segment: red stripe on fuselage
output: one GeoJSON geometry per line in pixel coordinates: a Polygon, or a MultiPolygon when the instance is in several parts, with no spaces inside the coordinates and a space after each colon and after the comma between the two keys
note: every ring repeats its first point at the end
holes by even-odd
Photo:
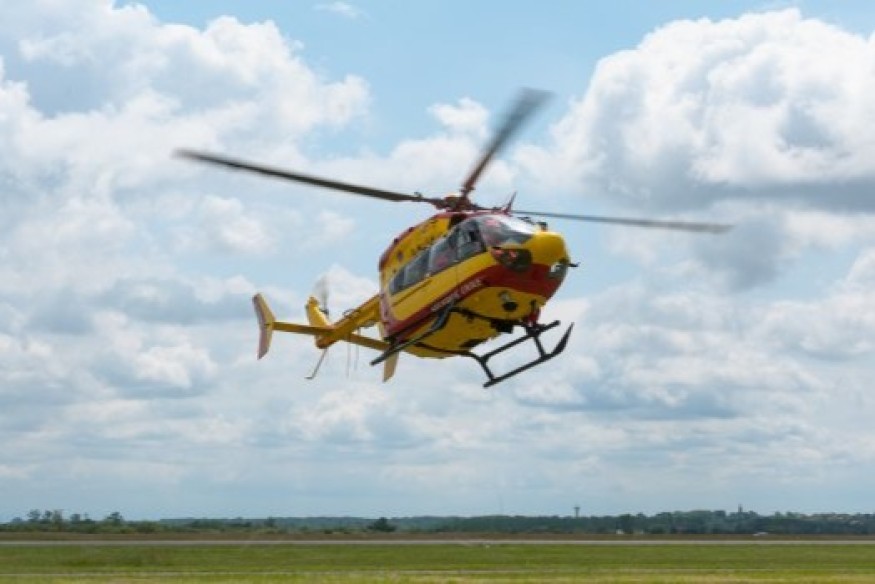
{"type": "MultiPolygon", "coordinates": [[[[405,320],[395,319],[391,311],[391,305],[387,291],[383,291],[381,297],[382,319],[386,337],[399,336],[398,340],[403,340],[418,328],[430,320],[449,304],[461,302],[466,298],[486,288],[498,288],[541,296],[546,300],[550,298],[562,283],[562,279],[548,278],[549,266],[535,264],[523,273],[515,272],[501,265],[492,265],[470,276],[436,300],[421,309],[405,320]]],[[[483,315],[500,318],[500,315],[483,315]]]]}

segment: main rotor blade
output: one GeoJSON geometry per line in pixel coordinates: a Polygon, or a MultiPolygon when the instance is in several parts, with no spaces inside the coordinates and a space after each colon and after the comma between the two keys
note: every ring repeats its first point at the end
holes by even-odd
{"type": "Polygon", "coordinates": [[[522,124],[549,96],[549,92],[533,89],[523,89],[501,126],[483,152],[478,162],[462,185],[460,192],[463,198],[467,199],[469,194],[475,187],[476,183],[488,164],[505,145],[522,124]]]}
{"type": "Polygon", "coordinates": [[[174,153],[179,157],[245,171],[252,172],[272,177],[293,181],[364,196],[397,202],[409,201],[416,202],[426,202],[438,206],[444,203],[443,199],[424,197],[420,195],[412,195],[368,187],[286,170],[270,166],[258,164],[222,155],[183,149],[179,149],[174,153]]]}
{"type": "Polygon", "coordinates": [[[593,222],[650,228],[673,230],[693,232],[722,233],[729,231],[734,226],[725,224],[664,220],[660,220],[584,215],[521,210],[513,209],[512,213],[516,215],[525,215],[593,222]]]}

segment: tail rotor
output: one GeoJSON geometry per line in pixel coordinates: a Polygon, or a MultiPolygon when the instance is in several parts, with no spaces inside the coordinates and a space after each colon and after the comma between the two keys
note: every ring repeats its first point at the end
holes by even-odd
{"type": "Polygon", "coordinates": [[[329,280],[328,274],[327,273],[320,276],[314,283],[312,291],[312,297],[316,299],[319,308],[326,317],[330,317],[330,312],[328,307],[330,291],[329,280]]]}

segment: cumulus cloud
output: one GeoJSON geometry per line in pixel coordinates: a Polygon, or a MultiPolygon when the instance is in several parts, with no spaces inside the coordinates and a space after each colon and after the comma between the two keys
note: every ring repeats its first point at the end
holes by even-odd
{"type": "MultiPolygon", "coordinates": [[[[227,181],[217,177],[196,188],[196,172],[169,156],[179,146],[218,148],[229,141],[259,152],[280,137],[288,152],[296,150],[294,143],[316,128],[342,125],[365,111],[368,88],[361,78],[324,79],[302,59],[300,46],[283,36],[273,23],[244,24],[230,16],[217,19],[202,29],[160,22],[141,5],[119,5],[101,0],[74,3],[45,1],[5,10],[0,31],[0,344],[3,348],[2,389],[4,442],[12,444],[8,431],[44,433],[38,443],[50,448],[51,437],[80,430],[74,418],[48,432],[48,420],[59,417],[58,409],[91,402],[131,406],[141,399],[186,401],[214,386],[221,360],[251,345],[253,330],[238,331],[241,312],[250,319],[249,299],[255,288],[239,276],[210,277],[198,266],[203,257],[262,256],[276,253],[284,220],[301,223],[297,215],[268,205],[245,207],[239,198],[227,195],[227,181]]],[[[351,228],[339,216],[324,219],[335,236],[351,228]]],[[[9,477],[15,475],[23,467],[3,466],[9,477]]]]}
{"type": "Polygon", "coordinates": [[[345,243],[355,225],[355,221],[351,218],[332,211],[320,211],[312,223],[314,230],[305,245],[309,248],[317,248],[322,247],[328,244],[341,244],[345,243]]]}
{"type": "Polygon", "coordinates": [[[868,98],[875,86],[871,72],[875,64],[875,45],[872,40],[790,10],[752,14],[733,19],[671,22],[646,36],[637,47],[601,59],[584,96],[573,103],[567,115],[553,127],[554,146],[537,161],[552,175],[571,177],[594,192],[638,209],[676,211],[701,208],[729,198],[803,202],[820,210],[874,209],[869,187],[875,177],[875,167],[868,153],[875,142],[875,104],[868,98]]]}
{"type": "Polygon", "coordinates": [[[802,352],[810,356],[828,360],[851,361],[868,358],[875,352],[875,296],[871,291],[875,252],[872,247],[862,251],[852,265],[846,277],[833,285],[829,295],[819,302],[784,301],[776,304],[774,308],[760,324],[765,335],[782,348],[802,352]]]}
{"type": "Polygon", "coordinates": [[[538,438],[568,459],[591,461],[589,476],[615,474],[630,494],[639,492],[634,476],[655,465],[667,480],[687,473],[719,475],[721,483],[736,485],[751,479],[784,482],[829,480],[804,470],[869,464],[874,454],[866,418],[872,407],[867,380],[873,373],[875,332],[871,308],[875,303],[868,286],[873,265],[871,248],[862,251],[843,277],[824,296],[801,300],[771,299],[747,300],[716,296],[705,287],[690,285],[678,288],[671,284],[672,273],[654,273],[594,295],[576,319],[576,331],[566,352],[549,373],[512,384],[514,399],[539,414],[558,433],[554,444],[541,433],[538,438]],[[609,446],[589,447],[580,433],[612,432],[609,446]],[[825,420],[844,420],[837,426],[825,420]]]}
{"type": "Polygon", "coordinates": [[[222,281],[208,280],[187,281],[183,279],[133,277],[118,279],[113,285],[94,299],[95,305],[105,308],[113,308],[125,315],[146,322],[187,324],[215,322],[239,318],[254,289],[253,285],[238,278],[222,281]]]}
{"type": "Polygon", "coordinates": [[[649,33],[636,47],[609,55],[598,63],[586,91],[551,129],[552,144],[520,148],[515,160],[546,187],[572,194],[563,203],[570,211],[591,212],[580,197],[598,198],[601,205],[613,203],[613,214],[702,219],[734,224],[736,229],[722,236],[693,238],[660,232],[636,233],[614,229],[608,242],[612,249],[649,266],[678,261],[677,250],[685,250],[689,277],[703,279],[724,290],[743,291],[767,285],[779,279],[811,253],[846,249],[871,243],[873,235],[875,168],[868,153],[875,142],[875,105],[865,96],[875,88],[875,37],[865,37],[788,9],[716,21],[707,19],[674,21],[649,33]]]}
{"type": "Polygon", "coordinates": [[[488,112],[481,104],[469,98],[462,98],[457,105],[445,104],[436,104],[429,108],[430,113],[447,128],[452,131],[472,133],[476,137],[483,140],[486,136],[486,124],[488,117],[488,112]]]}
{"type": "Polygon", "coordinates": [[[275,245],[275,237],[270,234],[267,227],[263,222],[247,213],[242,203],[236,199],[226,199],[213,196],[208,196],[203,199],[195,212],[199,219],[196,231],[185,235],[196,238],[191,242],[197,250],[199,241],[205,248],[221,252],[256,254],[272,251],[275,245]]]}
{"type": "Polygon", "coordinates": [[[352,4],[337,0],[339,1],[319,3],[315,6],[317,10],[328,12],[348,19],[356,19],[362,16],[362,11],[352,4]]]}
{"type": "MultiPolygon", "coordinates": [[[[299,49],[269,23],[245,25],[232,18],[219,18],[203,30],[160,23],[142,6],[90,1],[83,4],[51,3],[51,19],[33,18],[49,7],[38,3],[29,10],[15,9],[1,26],[5,66],[0,68],[0,152],[4,153],[0,173],[4,186],[4,255],[46,260],[46,250],[63,250],[67,264],[89,255],[91,266],[106,266],[112,255],[149,242],[151,234],[136,231],[148,219],[180,218],[180,208],[200,218],[199,234],[206,245],[224,251],[262,254],[274,248],[276,235],[263,217],[248,215],[237,199],[208,195],[195,206],[154,187],[167,184],[168,176],[178,181],[180,165],[168,156],[177,145],[217,145],[226,140],[261,141],[273,130],[293,139],[320,125],[341,124],[362,111],[367,99],[364,82],[351,77],[340,82],[322,81],[295,52],[299,49]],[[47,104],[46,99],[62,95],[55,72],[73,73],[95,93],[93,101],[65,101],[64,106],[47,104]],[[155,208],[155,200],[167,202],[166,208],[155,208]]],[[[24,280],[33,269],[16,269],[17,276],[3,279],[7,283],[24,280]]]]}

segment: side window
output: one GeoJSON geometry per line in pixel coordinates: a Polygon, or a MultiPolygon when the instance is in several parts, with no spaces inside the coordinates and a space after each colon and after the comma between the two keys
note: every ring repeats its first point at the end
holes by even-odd
{"type": "Polygon", "coordinates": [[[476,228],[476,224],[472,222],[468,222],[461,225],[459,229],[458,246],[458,259],[461,261],[483,252],[484,248],[476,228]]]}
{"type": "Polygon", "coordinates": [[[456,236],[452,235],[440,239],[432,246],[429,258],[429,263],[428,272],[431,274],[439,273],[454,264],[456,260],[454,247],[453,243],[456,236]]]}
{"type": "Polygon", "coordinates": [[[405,274],[405,270],[406,269],[402,268],[395,274],[389,284],[389,290],[390,294],[395,294],[403,289],[404,285],[405,274]]]}
{"type": "Polygon", "coordinates": [[[457,261],[471,256],[483,251],[483,246],[479,238],[476,225],[472,223],[467,226],[467,230],[464,226],[452,230],[444,237],[435,242],[431,247],[420,252],[416,257],[403,267],[393,276],[388,285],[389,294],[395,294],[423,280],[429,275],[438,273],[454,265],[457,261]],[[462,253],[463,247],[466,251],[467,256],[462,253]]]}
{"type": "Polygon", "coordinates": [[[405,274],[403,287],[406,288],[415,284],[422,280],[426,275],[428,267],[429,255],[429,250],[424,250],[411,261],[404,269],[405,274]]]}

